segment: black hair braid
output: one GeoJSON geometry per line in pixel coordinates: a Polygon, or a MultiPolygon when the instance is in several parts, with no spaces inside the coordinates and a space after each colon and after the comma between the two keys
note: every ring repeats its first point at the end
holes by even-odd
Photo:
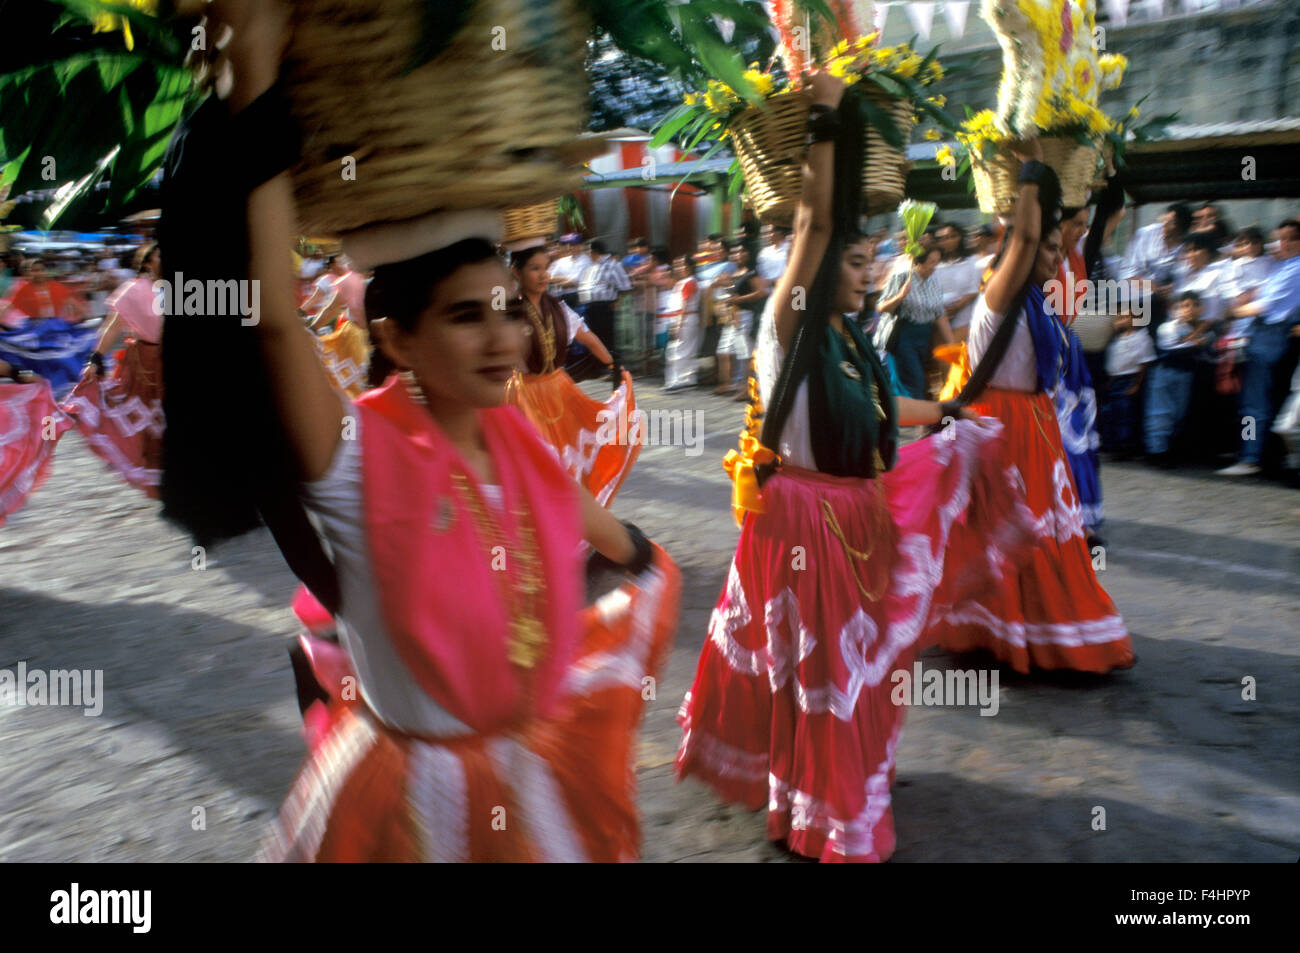
{"type": "Polygon", "coordinates": [[[806,309],[797,329],[790,358],[785,364],[773,390],[771,406],[765,415],[761,441],[766,447],[776,447],[793,403],[794,390],[807,376],[818,358],[825,327],[836,304],[843,252],[850,239],[858,237],[862,205],[862,170],[866,155],[866,136],[865,113],[857,86],[845,90],[838,108],[839,132],[834,144],[833,183],[831,206],[832,229],[826,250],[806,299],[806,309]]]}

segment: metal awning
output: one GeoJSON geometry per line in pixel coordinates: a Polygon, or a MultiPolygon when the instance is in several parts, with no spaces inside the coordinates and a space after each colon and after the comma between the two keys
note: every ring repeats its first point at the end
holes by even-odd
{"type": "Polygon", "coordinates": [[[675,184],[683,180],[689,183],[707,187],[728,176],[732,158],[728,156],[721,158],[686,160],[668,163],[657,163],[653,166],[642,166],[605,173],[590,173],[584,176],[584,187],[590,189],[618,187],[644,187],[654,185],[675,184]],[[647,178],[646,171],[653,173],[647,178]]]}

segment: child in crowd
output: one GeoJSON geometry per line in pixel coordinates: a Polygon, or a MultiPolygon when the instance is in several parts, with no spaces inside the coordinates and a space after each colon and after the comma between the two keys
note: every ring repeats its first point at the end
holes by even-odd
{"type": "Polygon", "coordinates": [[[1121,305],[1114,322],[1114,336],[1106,349],[1105,365],[1109,384],[1103,419],[1106,447],[1122,458],[1128,458],[1139,452],[1141,439],[1140,396],[1148,365],[1156,361],[1156,354],[1149,332],[1144,328],[1135,328],[1130,307],[1126,303],[1121,305]]]}
{"type": "Polygon", "coordinates": [[[1170,466],[1169,452],[1172,440],[1180,432],[1189,408],[1197,360],[1208,339],[1208,332],[1202,319],[1201,297],[1194,291],[1183,291],[1175,301],[1175,319],[1162,324],[1156,331],[1161,356],[1155,368],[1147,395],[1144,436],[1146,453],[1161,466],[1170,466]]]}

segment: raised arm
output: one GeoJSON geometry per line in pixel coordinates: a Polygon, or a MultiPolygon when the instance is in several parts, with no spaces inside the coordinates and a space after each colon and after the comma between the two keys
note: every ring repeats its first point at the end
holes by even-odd
{"type": "Polygon", "coordinates": [[[897,272],[886,281],[884,288],[888,289],[893,282],[899,285],[898,290],[889,296],[878,302],[877,309],[880,313],[893,313],[906,297],[910,289],[912,277],[910,264],[905,272],[897,272]],[[898,275],[904,276],[899,279],[898,275]]]}
{"type": "MultiPolygon", "coordinates": [[[[1036,184],[1025,183],[1020,186],[1016,201],[1013,228],[1008,247],[985,287],[985,302],[990,311],[1004,315],[1027,280],[1032,270],[1041,236],[1041,214],[1039,188],[1036,184]]],[[[1042,146],[1036,139],[1023,144],[1024,152],[1016,152],[1021,158],[1042,161],[1042,146]]]]}
{"type": "MultiPolygon", "coordinates": [[[[803,303],[813,283],[828,245],[832,229],[831,203],[833,191],[834,143],[830,141],[814,142],[808,149],[803,175],[803,187],[796,217],[787,266],[777,283],[773,294],[775,301],[773,310],[776,333],[782,349],[789,350],[802,315],[802,308],[796,308],[796,289],[800,289],[797,303],[803,303]]],[[[809,80],[813,104],[837,109],[845,89],[842,81],[824,72],[813,73],[809,80]]]]}
{"type": "Polygon", "coordinates": [[[1106,187],[1099,198],[1084,246],[1084,260],[1087,273],[1090,278],[1094,275],[1105,243],[1113,232],[1124,212],[1124,189],[1119,176],[1114,170],[1112,165],[1106,187]]]}
{"type": "MultiPolygon", "coordinates": [[[[295,215],[291,178],[286,171],[253,189],[247,200],[249,279],[258,284],[260,311],[250,332],[257,334],[276,407],[303,480],[315,480],[325,473],[342,433],[343,401],[332,387],[309,334],[297,316],[291,254],[295,215]]],[[[234,82],[229,103],[233,114],[243,110],[274,85],[286,36],[286,21],[280,4],[237,2],[222,6],[234,34],[225,52],[233,66],[234,82]]]]}

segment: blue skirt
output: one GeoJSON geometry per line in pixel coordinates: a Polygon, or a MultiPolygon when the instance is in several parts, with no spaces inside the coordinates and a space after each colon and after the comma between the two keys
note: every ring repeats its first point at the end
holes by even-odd
{"type": "Polygon", "coordinates": [[[1100,442],[1097,430],[1097,402],[1083,350],[1077,334],[1067,331],[1069,343],[1061,380],[1052,395],[1063,443],[1079,497],[1084,525],[1090,529],[1099,528],[1104,518],[1098,452],[1100,442]]]}
{"type": "Polygon", "coordinates": [[[17,330],[0,331],[0,359],[20,370],[27,370],[48,381],[57,399],[61,399],[79,380],[85,364],[96,343],[100,328],[71,324],[60,317],[33,319],[17,330]]]}

